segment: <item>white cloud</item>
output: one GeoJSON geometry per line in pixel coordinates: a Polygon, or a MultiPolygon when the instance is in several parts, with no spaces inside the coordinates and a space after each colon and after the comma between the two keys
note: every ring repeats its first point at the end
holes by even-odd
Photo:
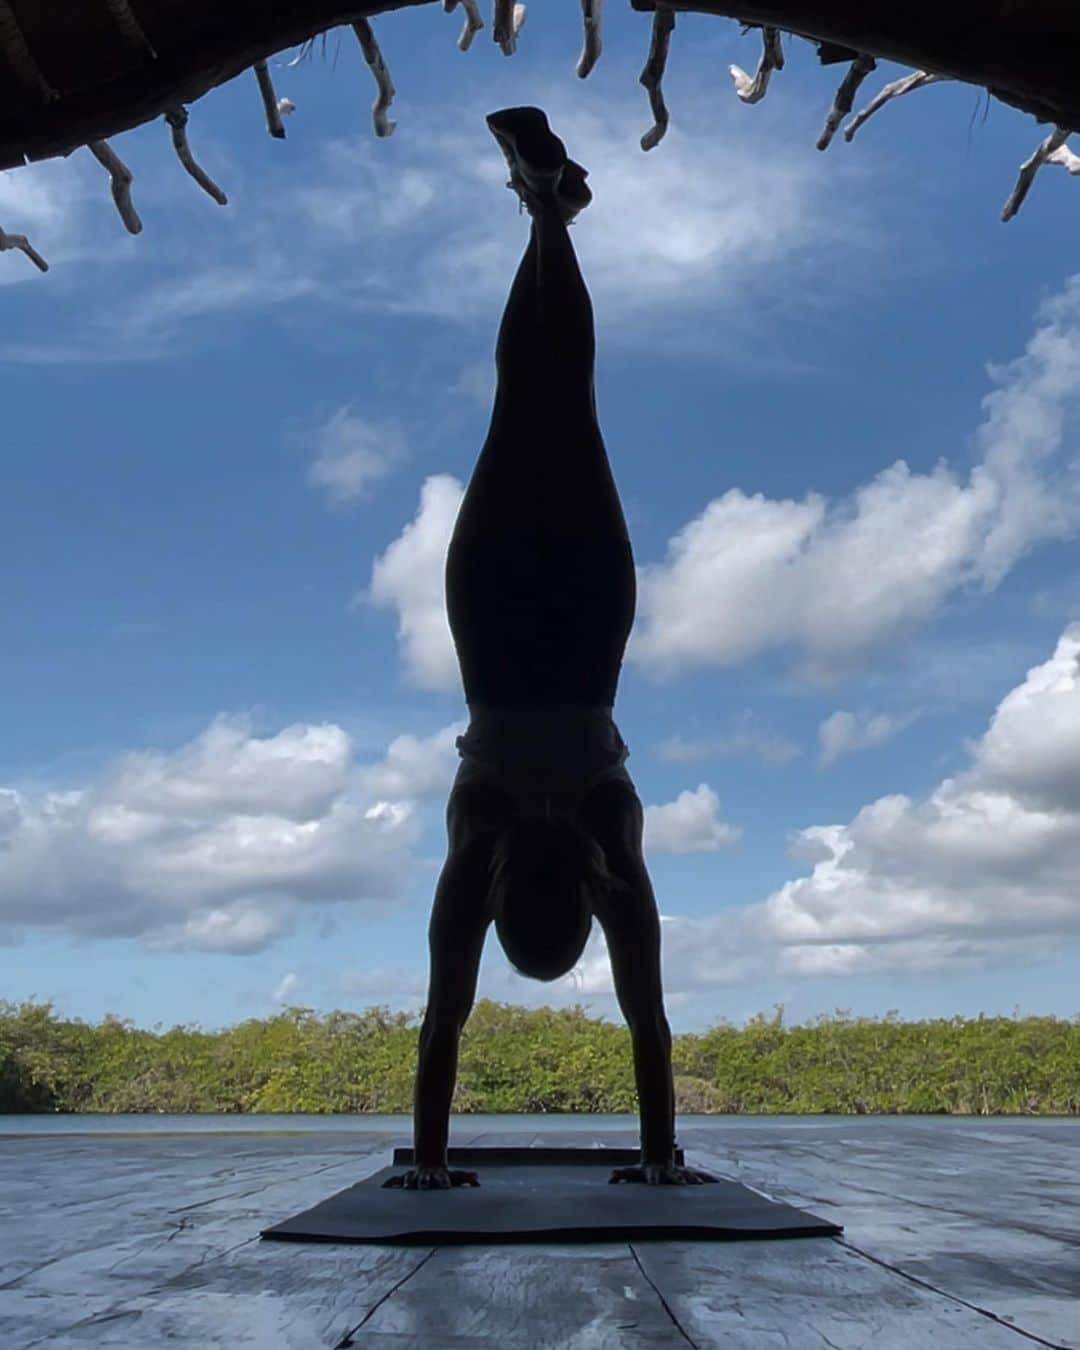
{"type": "Polygon", "coordinates": [[[460,481],[449,475],[429,476],[422,485],[417,516],[374,562],[370,586],[355,597],[355,602],[396,609],[398,617],[397,633],[407,682],[418,688],[450,692],[460,691],[460,675],[446,611],[444,571],[447,551],[464,492],[460,481]]]}
{"type": "Polygon", "coordinates": [[[7,232],[24,234],[53,270],[47,281],[19,251],[0,254],[0,285],[23,283],[46,285],[54,281],[58,269],[117,251],[109,248],[108,237],[116,232],[107,230],[106,211],[114,209],[109,201],[108,179],[86,151],[64,158],[31,164],[0,172],[0,224],[7,232]],[[100,213],[94,209],[97,203],[102,207],[100,213]]]}
{"type": "Polygon", "coordinates": [[[271,994],[271,1000],[276,1003],[285,1004],[299,986],[300,982],[299,978],[295,972],[289,972],[282,979],[271,994]]]}
{"type": "Polygon", "coordinates": [[[342,993],[369,998],[391,997],[398,1001],[422,1006],[427,994],[427,977],[416,972],[410,973],[400,969],[374,967],[370,969],[345,971],[340,977],[338,983],[342,993]]]}
{"type": "Polygon", "coordinates": [[[315,279],[291,274],[286,260],[274,254],[245,260],[241,265],[227,264],[158,281],[142,290],[138,297],[138,303],[119,307],[115,324],[115,334],[122,354],[137,356],[140,346],[149,343],[152,355],[174,350],[165,340],[173,336],[187,321],[292,303],[304,298],[325,299],[325,292],[315,279]]]}
{"type": "MultiPolygon", "coordinates": [[[[665,1003],[694,992],[744,982],[762,973],[764,964],[761,953],[747,940],[738,910],[729,917],[706,920],[665,917],[662,923],[662,952],[665,1003]]],[[[593,931],[581,960],[572,972],[555,986],[568,995],[615,996],[609,957],[602,928],[594,923],[593,931]]]]}
{"type": "Polygon", "coordinates": [[[357,782],[367,797],[424,800],[446,796],[461,759],[454,741],[466,730],[467,722],[461,721],[440,729],[430,737],[421,738],[408,734],[399,735],[392,740],[382,761],[359,768],[356,775],[357,782]]]}
{"type": "Polygon", "coordinates": [[[259,951],[289,931],[293,917],[287,904],[279,900],[263,898],[257,901],[237,900],[225,908],[205,909],[179,922],[165,922],[151,929],[142,936],[147,950],[197,950],[216,953],[247,953],[259,951]]]}
{"type": "Polygon", "coordinates": [[[1080,621],[1067,627],[1051,660],[1029,671],[1026,680],[1001,701],[989,728],[976,749],[976,775],[979,783],[990,791],[1001,792],[1030,809],[1080,814],[1080,621]]]}
{"type": "MultiPolygon", "coordinates": [[[[449,724],[426,737],[397,735],[380,760],[356,765],[349,736],[334,724],[288,726],[273,736],[255,736],[247,719],[218,717],[201,735],[172,753],[146,751],[124,755],[79,789],[37,792],[0,788],[0,930],[13,941],[20,930],[56,931],[89,938],[136,937],[151,949],[245,953],[262,950],[291,929],[303,909],[354,901],[379,916],[402,897],[418,865],[430,866],[415,853],[423,832],[417,808],[423,801],[444,801],[460,762],[455,743],[466,722],[449,724]]],[[[737,842],[739,830],[719,820],[717,796],[703,783],[671,803],[646,809],[646,844],[655,853],[713,852],[737,842]]]]}
{"type": "Polygon", "coordinates": [[[855,713],[839,709],[821,723],[817,731],[820,747],[819,766],[828,767],[845,755],[881,747],[916,720],[918,713],[914,712],[904,715],[855,713]]]}
{"type": "Polygon", "coordinates": [[[984,460],[972,473],[971,489],[992,501],[991,521],[974,562],[976,574],[989,590],[1039,541],[1073,537],[1080,517],[1080,458],[1075,454],[1055,472],[1039,472],[1062,449],[1080,391],[1080,274],[1070,278],[1062,292],[1043,303],[1039,312],[1040,325],[1022,356],[1008,365],[987,367],[998,388],[983,400],[985,418],[976,438],[984,460]]]}
{"type": "MultiPolygon", "coordinates": [[[[397,895],[419,835],[412,802],[445,794],[458,761],[451,748],[460,722],[426,737],[395,737],[382,760],[347,772],[348,742],[338,727],[294,727],[262,740],[219,718],[202,736],[173,755],[129,755],[87,788],[29,796],[9,788],[0,791],[0,844],[7,865],[0,875],[0,919],[13,935],[22,927],[59,928],[89,936],[140,935],[148,946],[237,952],[259,950],[287,930],[302,903],[397,895]]],[[[729,909],[710,917],[663,916],[665,981],[673,996],[761,977],[771,970],[794,976],[946,971],[1050,959],[1080,922],[1080,623],[1064,631],[1053,655],[1002,699],[984,735],[970,746],[970,768],[943,782],[922,801],[895,793],[868,804],[849,823],[808,826],[792,837],[791,855],[811,870],[757,904],[729,909]]],[[[702,783],[670,803],[646,807],[645,845],[649,855],[717,852],[737,842],[740,830],[720,820],[717,795],[702,783]]],[[[613,993],[602,931],[596,929],[580,966],[556,987],[569,996],[613,993]]],[[[351,992],[423,996],[423,977],[377,969],[349,977],[351,992]]],[[[505,972],[485,979],[483,992],[507,990],[505,972]]]]}
{"type": "Polygon", "coordinates": [[[971,768],[944,781],[922,802],[899,794],[883,797],[863,808],[848,825],[813,826],[798,833],[812,874],[786,884],[750,913],[763,936],[785,946],[814,945],[846,949],[845,960],[887,965],[892,944],[909,944],[909,951],[944,959],[950,950],[1010,953],[1017,942],[1051,945],[1052,935],[1080,931],[1080,738],[1080,624],[1067,628],[1050,660],[1035,669],[1000,703],[985,735],[971,747],[971,768]]]}
{"type": "Polygon", "coordinates": [[[716,757],[731,757],[743,755],[754,755],[770,766],[786,764],[801,754],[800,748],[786,737],[762,731],[744,731],[725,736],[690,740],[678,735],[659,742],[655,754],[661,761],[676,763],[691,763],[716,757]]]}
{"type": "Polygon", "coordinates": [[[491,408],[496,388],[496,374],[493,360],[488,359],[482,362],[473,362],[462,368],[455,383],[450,387],[452,392],[460,394],[487,408],[491,408]]]}
{"type": "Polygon", "coordinates": [[[347,734],[334,725],[287,727],[275,736],[257,737],[243,719],[217,719],[200,737],[173,753],[146,752],[125,756],[85,787],[61,792],[30,793],[6,789],[0,798],[0,847],[5,859],[0,875],[0,921],[6,926],[57,930],[90,937],[135,936],[151,947],[241,952],[260,950],[289,927],[301,907],[350,901],[378,905],[401,898],[422,829],[410,801],[367,804],[351,784],[352,750],[347,734]]]}
{"type": "MultiPolygon", "coordinates": [[[[825,164],[811,156],[773,119],[744,120],[741,109],[685,87],[680,92],[681,116],[654,153],[641,152],[642,101],[629,95],[584,105],[559,82],[551,84],[538,98],[576,160],[588,166],[595,199],[575,226],[575,243],[597,307],[598,321],[612,341],[649,343],[653,336],[647,328],[635,329],[632,320],[656,313],[736,311],[745,325],[753,320],[744,298],[752,281],[757,298],[779,287],[777,272],[784,263],[784,289],[790,297],[795,278],[827,244],[870,245],[872,233],[860,224],[867,207],[849,194],[850,212],[832,210],[839,174],[846,184],[866,171],[853,161],[825,164]],[[708,135],[682,130],[703,126],[713,127],[708,135]]],[[[385,259],[389,311],[431,314],[458,320],[498,311],[525,244],[525,232],[510,227],[504,162],[490,151],[483,116],[493,98],[470,113],[466,96],[462,122],[470,132],[425,126],[422,135],[405,131],[412,172],[423,184],[423,194],[405,190],[404,170],[380,157],[377,174],[385,187],[374,201],[367,186],[378,152],[368,144],[332,145],[322,168],[329,182],[321,193],[297,187],[294,210],[310,214],[312,228],[335,242],[355,245],[393,228],[396,245],[385,259]],[[381,202],[400,197],[417,204],[391,226],[383,223],[381,202]],[[395,272],[408,277],[408,284],[392,285],[395,272]],[[328,196],[337,204],[328,212],[322,204],[328,196]]]]}
{"type": "Polygon", "coordinates": [[[330,415],[314,433],[316,457],[309,470],[309,483],[326,490],[329,501],[336,506],[369,496],[369,488],[405,460],[408,454],[403,432],[397,421],[374,422],[356,415],[347,407],[342,407],[330,415]]]}
{"type": "Polygon", "coordinates": [[[679,854],[715,852],[734,846],[741,838],[741,829],[718,819],[719,799],[714,791],[703,782],[693,791],[683,791],[674,802],[645,808],[644,847],[646,851],[679,854]]]}
{"type": "Polygon", "coordinates": [[[984,400],[985,419],[976,437],[983,456],[964,485],[942,462],[929,474],[914,473],[900,460],[830,510],[825,498],[811,491],[802,501],[769,499],[734,489],[715,499],[670,541],[665,561],[640,569],[639,616],[626,656],[660,680],[699,666],[735,666],[771,649],[794,649],[802,655],[804,675],[826,680],[868,660],[885,641],[894,646],[934,616],[951,591],[977,583],[989,590],[1037,544],[1074,535],[1080,522],[1080,476],[1075,458],[1065,458],[1066,436],[1080,393],[1080,277],[1042,309],[1039,327],[1019,360],[990,372],[1000,387],[984,400]]]}
{"type": "Polygon", "coordinates": [[[171,814],[197,819],[212,814],[255,817],[270,813],[302,822],[323,816],[346,786],[352,748],[347,734],[334,724],[289,726],[271,738],[254,738],[247,719],[219,717],[193,742],[171,755],[148,751],[128,754],[109,770],[102,786],[101,803],[88,814],[88,827],[106,839],[123,839],[131,829],[141,831],[140,821],[152,821],[171,814]]]}

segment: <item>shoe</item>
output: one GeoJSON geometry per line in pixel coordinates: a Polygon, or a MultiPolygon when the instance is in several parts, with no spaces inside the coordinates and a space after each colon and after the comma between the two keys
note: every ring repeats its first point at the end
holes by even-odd
{"type": "Polygon", "coordinates": [[[564,221],[567,225],[571,224],[579,213],[590,204],[593,195],[585,181],[588,171],[574,161],[568,160],[555,195],[561,207],[564,221]]]}
{"type": "Polygon", "coordinates": [[[569,225],[592,200],[592,193],[585,181],[589,171],[567,157],[564,143],[551,131],[545,114],[540,108],[522,107],[501,110],[486,117],[488,125],[504,154],[512,176],[506,186],[517,192],[522,203],[533,213],[544,199],[554,196],[564,222],[569,225]]]}
{"type": "Polygon", "coordinates": [[[544,110],[532,107],[502,109],[486,117],[487,125],[499,144],[510,170],[510,185],[528,206],[532,206],[529,198],[543,198],[553,195],[558,187],[567,163],[565,145],[551,131],[544,110]]]}

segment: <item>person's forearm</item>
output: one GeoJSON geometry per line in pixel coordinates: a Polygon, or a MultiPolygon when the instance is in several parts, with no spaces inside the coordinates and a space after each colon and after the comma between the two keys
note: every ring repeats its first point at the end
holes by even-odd
{"type": "Polygon", "coordinates": [[[421,1031],[414,1096],[414,1166],[446,1167],[450,1108],[456,1077],[460,1033],[454,1028],[448,1031],[421,1031]]]}
{"type": "Polygon", "coordinates": [[[669,1163],[673,1161],[675,1145],[675,1123],[673,1077],[671,1059],[671,1033],[666,1019],[662,1014],[657,1023],[640,1024],[631,1031],[641,1130],[641,1155],[643,1163],[669,1163]]]}

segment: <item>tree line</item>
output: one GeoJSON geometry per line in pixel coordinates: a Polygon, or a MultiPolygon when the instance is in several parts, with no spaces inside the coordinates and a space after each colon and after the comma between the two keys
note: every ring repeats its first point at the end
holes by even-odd
{"type": "MultiPolygon", "coordinates": [[[[410,1114],[420,1016],[373,1006],[360,1013],[289,1007],[275,1015],[209,1033],[193,1025],[145,1030],[110,1014],[97,1025],[58,1016],[51,1002],[0,1002],[0,1112],[410,1114]]],[[[842,1010],[802,1025],[786,1025],[782,1006],[739,1027],[723,1020],[706,1031],[673,1036],[673,1063],[678,1113],[1005,1114],[1080,1115],[1080,1014],[1070,1020],[1047,1017],[988,1017],[901,1021],[894,1012],[880,1018],[854,1017],[842,1010]]],[[[484,999],[476,1004],[462,1038],[454,1111],[465,1113],[636,1113],[637,1104],[628,1031],[581,1008],[530,1010],[484,999]]]]}

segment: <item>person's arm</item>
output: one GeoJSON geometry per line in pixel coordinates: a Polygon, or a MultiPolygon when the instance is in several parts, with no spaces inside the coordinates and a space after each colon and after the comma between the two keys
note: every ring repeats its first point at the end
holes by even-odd
{"type": "Polygon", "coordinates": [[[458,851],[451,851],[440,875],[429,925],[429,952],[430,966],[428,1000],[421,1029],[414,1099],[414,1145],[416,1166],[445,1167],[450,1109],[456,1078],[460,1036],[473,1006],[484,942],[490,922],[485,905],[489,876],[490,850],[474,842],[458,851]]]}
{"type": "Polygon", "coordinates": [[[651,1185],[712,1183],[717,1179],[704,1171],[675,1163],[676,1141],[671,1031],[664,1011],[660,974],[660,944],[659,921],[643,861],[636,887],[616,900],[606,917],[605,927],[616,993],[630,1031],[639,1108],[641,1143],[641,1160],[639,1166],[614,1169],[610,1182],[640,1182],[651,1185]],[[642,891],[641,876],[648,891],[642,891]],[[629,899],[637,894],[637,904],[629,899]]]}
{"type": "Polygon", "coordinates": [[[437,1018],[426,1019],[421,1029],[414,1094],[414,1166],[418,1168],[446,1168],[450,1108],[455,1087],[461,1028],[456,1018],[447,1016],[441,1023],[437,1018]]]}
{"type": "Polygon", "coordinates": [[[641,1132],[641,1162],[637,1167],[614,1170],[611,1181],[640,1181],[650,1184],[693,1184],[715,1180],[710,1174],[675,1164],[676,1139],[671,1033],[664,1007],[661,970],[661,932],[659,914],[642,848],[644,811],[636,792],[627,793],[620,788],[595,803],[587,824],[603,848],[609,867],[622,886],[595,910],[605,933],[616,995],[631,1036],[641,1132]]]}
{"type": "Polygon", "coordinates": [[[414,1096],[414,1166],[405,1176],[392,1178],[385,1185],[417,1187],[477,1184],[475,1173],[449,1172],[447,1154],[450,1109],[455,1085],[461,1032],[472,1009],[484,941],[490,921],[485,908],[490,850],[472,842],[469,846],[450,850],[438,883],[429,926],[430,969],[428,999],[420,1034],[414,1096]]]}
{"type": "Polygon", "coordinates": [[[675,1139],[674,1091],[671,1057],[671,1035],[665,1014],[661,1007],[657,1015],[647,1016],[630,1027],[636,1087],[638,1092],[642,1163],[668,1166],[674,1163],[675,1139]]]}
{"type": "Polygon", "coordinates": [[[639,867],[622,869],[622,877],[631,887],[608,906],[602,918],[617,998],[630,1033],[639,1106],[642,1163],[666,1166],[674,1163],[675,1137],[674,1091],[671,1058],[671,1035],[663,1004],[660,964],[660,923],[644,862],[639,867]]]}

